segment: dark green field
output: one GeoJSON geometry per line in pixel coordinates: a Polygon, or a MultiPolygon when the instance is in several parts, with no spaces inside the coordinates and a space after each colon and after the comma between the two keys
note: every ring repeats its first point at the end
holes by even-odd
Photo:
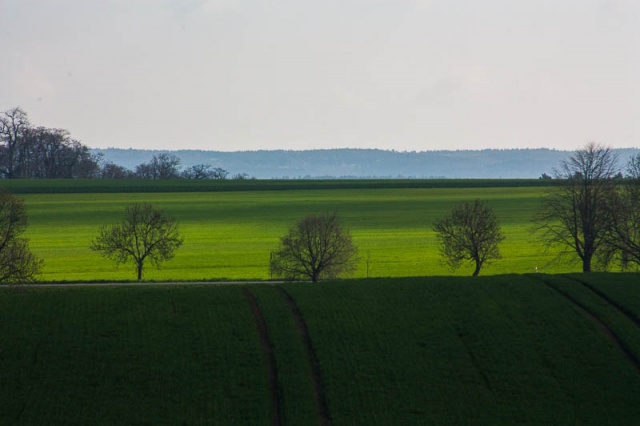
{"type": "Polygon", "coordinates": [[[505,424],[541,425],[550,424],[635,425],[640,417],[640,282],[638,274],[549,275],[533,274],[480,277],[442,277],[351,280],[314,284],[202,286],[42,288],[0,288],[0,419],[3,424],[157,424],[288,425],[324,424],[342,425],[505,424]]]}
{"type": "Polygon", "coordinates": [[[268,190],[273,191],[325,189],[368,189],[403,188],[481,188],[494,187],[507,188],[552,186],[557,183],[552,180],[526,179],[407,179],[315,180],[186,180],[120,179],[116,180],[100,179],[91,180],[75,179],[13,179],[0,181],[1,186],[16,194],[46,193],[119,193],[188,192],[223,192],[268,190]]]}

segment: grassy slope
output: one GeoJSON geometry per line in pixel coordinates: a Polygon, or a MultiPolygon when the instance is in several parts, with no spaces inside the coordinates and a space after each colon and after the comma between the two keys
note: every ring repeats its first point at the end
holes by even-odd
{"type": "MultiPolygon", "coordinates": [[[[330,414],[334,425],[351,424],[633,424],[640,415],[640,372],[609,339],[600,326],[552,287],[571,291],[640,357],[640,327],[592,291],[583,291],[574,280],[585,276],[506,275],[479,278],[455,277],[356,280],[317,284],[290,284],[282,286],[294,297],[304,317],[319,361],[330,414]]],[[[245,297],[237,286],[213,287],[0,289],[0,416],[9,424],[67,423],[95,424],[127,421],[138,424],[266,424],[271,414],[266,368],[255,324],[245,297]]],[[[250,286],[265,318],[277,361],[284,424],[316,424],[317,414],[301,337],[277,287],[269,285],[250,286]]],[[[608,297],[624,303],[628,313],[640,315],[640,295],[635,274],[586,276],[589,283],[608,297]]]]}
{"type": "MultiPolygon", "coordinates": [[[[393,284],[375,281],[358,285],[339,285],[292,290],[309,320],[309,327],[318,345],[319,356],[323,363],[332,412],[337,423],[348,424],[350,418],[358,417],[366,424],[464,424],[471,419],[481,424],[512,424],[517,421],[527,424],[626,424],[639,413],[640,382],[638,373],[619,351],[612,347],[597,327],[564,299],[535,280],[519,276],[500,276],[471,281],[466,278],[407,279],[393,284]],[[352,398],[362,401],[365,406],[352,404],[352,398]]],[[[622,335],[640,338],[640,330],[617,315],[612,322],[622,335]]],[[[596,297],[586,303],[600,304],[596,297]]]]}
{"type": "Polygon", "coordinates": [[[268,395],[255,390],[267,387],[264,366],[255,360],[260,349],[251,315],[239,288],[226,287],[217,289],[185,288],[43,289],[13,292],[4,288],[0,297],[1,379],[0,418],[4,424],[122,424],[124,418],[128,424],[179,424],[182,418],[202,423],[259,424],[269,410],[268,395]]]}
{"type": "MultiPolygon", "coordinates": [[[[431,229],[432,222],[445,214],[456,203],[476,198],[488,199],[501,221],[507,238],[501,248],[505,257],[484,270],[491,274],[531,272],[535,267],[547,272],[563,272],[575,270],[575,265],[551,263],[553,256],[543,252],[531,230],[531,219],[544,193],[543,187],[497,188],[398,188],[234,191],[212,192],[46,194],[24,194],[30,217],[30,224],[27,232],[33,251],[46,260],[42,280],[124,280],[135,278],[133,267],[128,264],[117,269],[114,264],[88,249],[89,241],[94,238],[100,225],[119,222],[125,205],[132,202],[149,202],[164,209],[179,220],[186,240],[173,261],[165,263],[159,272],[149,266],[145,277],[150,280],[269,279],[268,263],[269,255],[288,228],[305,214],[327,210],[337,210],[352,230],[354,241],[360,250],[360,265],[355,277],[367,277],[367,260],[369,260],[369,277],[434,275],[451,273],[441,264],[436,241],[431,229]]],[[[471,274],[468,266],[455,273],[462,275],[471,274]]]]}

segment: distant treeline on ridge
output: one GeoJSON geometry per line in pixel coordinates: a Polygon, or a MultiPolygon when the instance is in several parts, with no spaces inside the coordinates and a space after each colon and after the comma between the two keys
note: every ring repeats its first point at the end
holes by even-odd
{"type": "MultiPolygon", "coordinates": [[[[147,163],[155,156],[162,153],[169,153],[181,159],[181,167],[186,168],[201,164],[224,169],[232,174],[241,173],[260,179],[366,178],[538,178],[544,174],[551,175],[554,167],[573,152],[550,149],[502,149],[408,152],[373,149],[330,149],[297,151],[287,150],[270,150],[229,152],[197,150],[174,150],[170,151],[110,148],[110,149],[92,149],[93,154],[100,154],[104,160],[131,169],[142,163],[147,163]]],[[[640,149],[617,149],[617,153],[622,161],[637,153],[640,149]]]]}
{"type": "MultiPolygon", "coordinates": [[[[0,179],[103,178],[182,179],[354,179],[435,178],[508,179],[549,177],[553,175],[553,167],[570,156],[573,152],[551,149],[500,149],[406,152],[393,150],[365,149],[269,150],[225,152],[221,151],[189,150],[93,149],[73,138],[68,130],[32,125],[25,110],[17,107],[0,112],[0,179]]],[[[638,148],[613,150],[624,163],[640,151],[638,148]]]]}

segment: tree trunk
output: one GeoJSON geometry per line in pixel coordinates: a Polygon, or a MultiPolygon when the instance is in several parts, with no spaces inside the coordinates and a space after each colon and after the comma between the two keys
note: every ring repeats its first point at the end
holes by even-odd
{"type": "Polygon", "coordinates": [[[473,272],[472,276],[478,276],[482,266],[482,262],[476,260],[476,267],[474,273],[473,272]]]}
{"type": "Polygon", "coordinates": [[[137,280],[140,281],[142,277],[143,266],[143,262],[141,261],[137,263],[137,280]]]}
{"type": "Polygon", "coordinates": [[[587,273],[591,272],[591,270],[592,256],[585,256],[583,259],[583,273],[587,273]]]}

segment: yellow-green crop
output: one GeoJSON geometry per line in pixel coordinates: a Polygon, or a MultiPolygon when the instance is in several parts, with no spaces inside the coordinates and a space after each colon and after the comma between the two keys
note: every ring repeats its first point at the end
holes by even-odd
{"type": "Polygon", "coordinates": [[[178,219],[185,241],[173,260],[163,264],[162,269],[146,268],[144,278],[148,280],[227,280],[269,279],[269,256],[286,230],[305,214],[326,211],[337,211],[351,230],[354,243],[359,249],[360,262],[356,277],[378,277],[471,274],[472,266],[452,272],[442,264],[432,226],[434,220],[444,215],[458,202],[479,198],[488,202],[500,220],[506,238],[500,247],[503,258],[484,268],[481,274],[526,273],[537,269],[541,272],[567,272],[576,270],[576,265],[556,262],[553,253],[545,253],[542,245],[532,231],[532,219],[545,192],[543,187],[511,187],[451,188],[356,188],[263,190],[214,192],[100,193],[24,194],[29,216],[29,226],[27,232],[33,252],[45,260],[41,279],[47,281],[134,280],[134,265],[117,267],[89,249],[89,243],[95,236],[100,225],[120,222],[125,205],[135,202],[146,202],[166,210],[168,214],[178,219]]]}

